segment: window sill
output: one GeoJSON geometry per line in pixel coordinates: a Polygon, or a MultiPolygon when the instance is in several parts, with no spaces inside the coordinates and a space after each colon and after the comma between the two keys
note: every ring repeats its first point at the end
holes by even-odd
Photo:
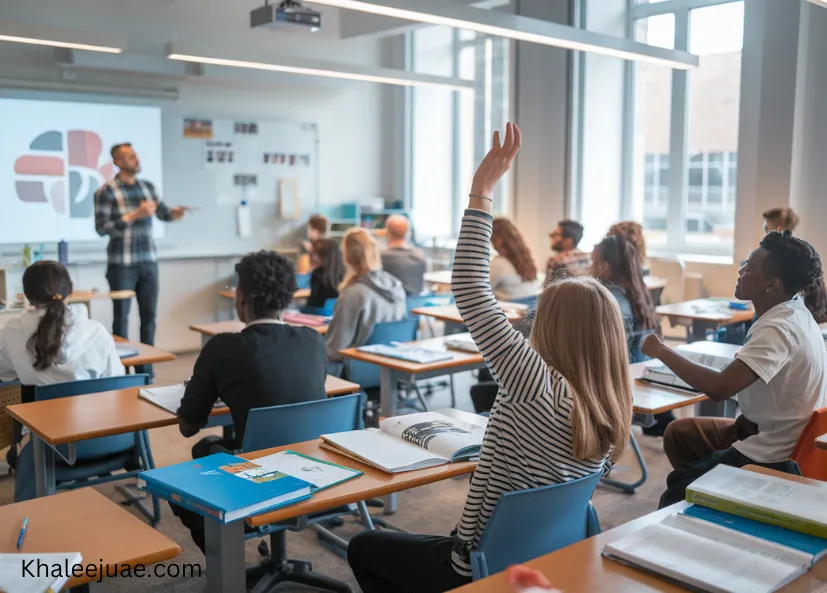
{"type": "Polygon", "coordinates": [[[697,254],[674,252],[660,251],[651,251],[648,253],[649,257],[667,259],[671,259],[687,263],[694,263],[714,265],[729,266],[734,265],[734,257],[727,255],[717,255],[697,254]]]}

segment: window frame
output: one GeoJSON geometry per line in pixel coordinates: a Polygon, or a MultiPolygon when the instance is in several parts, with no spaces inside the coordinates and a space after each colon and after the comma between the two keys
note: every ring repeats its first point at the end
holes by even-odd
{"type": "MultiPolygon", "coordinates": [[[[672,70],[670,116],[669,165],[670,177],[666,204],[667,242],[651,250],[655,255],[685,255],[733,256],[734,241],[728,245],[707,245],[687,242],[685,232],[689,211],[688,204],[690,157],[688,153],[689,95],[689,70],[672,70]]],[[[673,13],[675,21],[674,50],[689,51],[691,15],[693,10],[737,2],[742,0],[666,0],[652,4],[628,0],[627,21],[627,35],[633,39],[637,20],[673,13]]],[[[635,160],[634,141],[637,121],[635,108],[636,100],[636,64],[627,60],[624,75],[623,159],[622,174],[621,210],[623,218],[631,218],[633,213],[635,160]]],[[[737,196],[737,187],[729,179],[733,162],[737,164],[737,157],[733,160],[730,153],[725,152],[721,165],[722,179],[720,205],[722,209],[735,201],[729,190],[734,187],[737,196]]],[[[707,203],[709,153],[701,153],[702,157],[703,180],[701,205],[707,203]]],[[[658,197],[658,204],[662,203],[662,197],[658,197]]]]}

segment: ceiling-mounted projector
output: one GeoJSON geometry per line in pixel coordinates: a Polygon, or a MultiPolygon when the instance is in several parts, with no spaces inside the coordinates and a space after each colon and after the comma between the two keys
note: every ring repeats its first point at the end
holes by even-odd
{"type": "Polygon", "coordinates": [[[303,30],[318,31],[321,27],[321,13],[305,7],[299,2],[295,0],[285,0],[278,5],[267,2],[264,6],[253,10],[250,14],[251,28],[259,27],[282,30],[295,31],[303,30]]]}

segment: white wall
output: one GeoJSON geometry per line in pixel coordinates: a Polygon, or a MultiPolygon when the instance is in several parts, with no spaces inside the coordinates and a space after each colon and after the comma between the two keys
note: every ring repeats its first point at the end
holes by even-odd
{"type": "MultiPolygon", "coordinates": [[[[178,88],[181,97],[175,101],[161,101],[165,126],[183,116],[243,117],[308,122],[319,124],[320,202],[333,203],[369,196],[397,197],[401,148],[393,122],[401,119],[400,91],[388,87],[358,83],[343,83],[293,76],[275,76],[235,78],[230,81],[168,78],[111,72],[77,70],[68,84],[120,88],[178,88]]],[[[263,61],[285,55],[375,66],[388,65],[381,39],[338,40],[338,12],[326,11],[325,30],[315,36],[249,30],[249,10],[263,3],[258,0],[177,0],[173,1],[91,0],[0,0],[1,18],[33,25],[67,28],[125,38],[129,52],[162,57],[165,43],[174,41],[181,50],[191,47],[211,56],[263,61]]],[[[235,253],[226,257],[179,260],[172,254],[162,262],[157,346],[176,351],[198,348],[199,338],[186,329],[189,324],[216,319],[217,291],[231,274],[235,253]]],[[[61,84],[60,71],[55,67],[52,49],[0,42],[0,78],[61,84]]],[[[103,263],[72,267],[77,287],[106,289],[103,263]]],[[[288,223],[274,236],[261,237],[261,247],[285,245],[294,240],[301,224],[288,223]]],[[[111,306],[98,302],[92,306],[92,316],[111,324],[111,306]]],[[[0,264],[14,264],[19,258],[19,250],[0,245],[0,264]]],[[[175,224],[167,228],[167,237],[173,244],[177,235],[175,224]]],[[[73,98],[61,92],[44,95],[50,98],[73,98]]],[[[197,224],[197,216],[177,224],[197,224]]],[[[137,311],[133,305],[132,322],[136,327],[137,311]]],[[[167,202],[175,203],[176,195],[166,195],[167,202]]],[[[90,254],[82,256],[85,260],[99,259],[90,254]]],[[[34,92],[25,92],[29,96],[45,96],[34,92]]]]}

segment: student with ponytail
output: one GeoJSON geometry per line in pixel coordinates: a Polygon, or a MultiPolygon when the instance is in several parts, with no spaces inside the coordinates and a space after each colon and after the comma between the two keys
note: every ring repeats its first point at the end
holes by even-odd
{"type": "Polygon", "coordinates": [[[84,305],[66,305],[74,287],[66,269],[56,261],[40,261],[27,268],[23,276],[23,290],[32,307],[8,322],[0,331],[0,381],[18,380],[25,386],[35,386],[79,380],[123,375],[125,371],[116,351],[114,340],[101,323],[88,319],[88,311],[84,305]]]}

